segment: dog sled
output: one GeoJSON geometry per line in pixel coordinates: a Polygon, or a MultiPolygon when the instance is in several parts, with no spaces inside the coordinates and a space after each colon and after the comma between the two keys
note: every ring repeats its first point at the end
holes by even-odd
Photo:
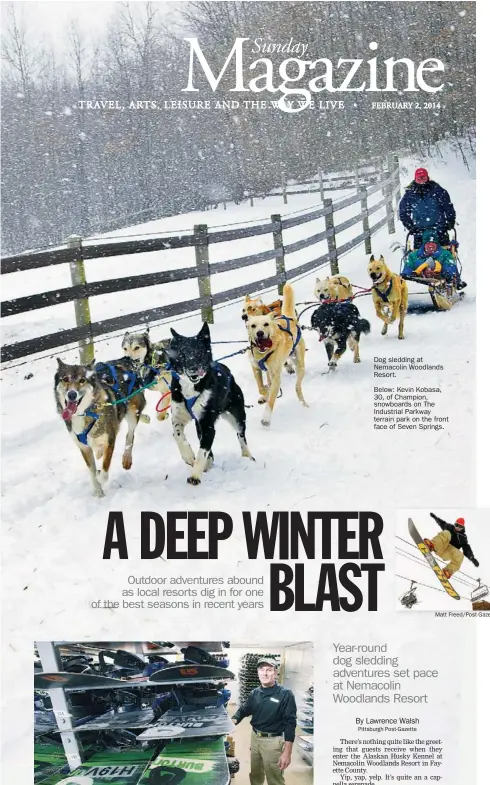
{"type": "MultiPolygon", "coordinates": [[[[459,257],[456,230],[453,229],[454,236],[448,244],[440,247],[451,252],[458,273],[450,280],[434,270],[428,269],[419,275],[402,273],[409,255],[414,249],[413,236],[410,232],[407,234],[400,265],[400,274],[407,282],[417,284],[427,289],[435,310],[449,310],[464,297],[461,284],[462,265],[459,257]]],[[[411,295],[420,295],[422,291],[409,292],[409,301],[411,295]]]]}

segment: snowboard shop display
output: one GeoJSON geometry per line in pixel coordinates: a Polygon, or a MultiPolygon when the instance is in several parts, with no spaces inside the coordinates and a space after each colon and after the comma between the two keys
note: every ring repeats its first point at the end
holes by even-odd
{"type": "Polygon", "coordinates": [[[296,740],[301,756],[309,765],[313,765],[314,747],[314,685],[310,685],[310,688],[301,695],[298,710],[297,721],[302,735],[298,735],[296,740]]]}
{"type": "Polygon", "coordinates": [[[260,685],[257,666],[261,659],[274,659],[277,663],[277,669],[280,665],[280,655],[274,654],[268,654],[246,653],[240,659],[240,664],[238,676],[239,682],[239,701],[241,705],[245,703],[251,691],[260,685]]]}
{"type": "Polygon", "coordinates": [[[235,729],[226,709],[230,696],[227,684],[236,677],[224,666],[230,663],[219,643],[212,643],[212,652],[195,642],[175,645],[167,644],[168,652],[156,654],[136,643],[138,653],[101,644],[38,644],[39,661],[35,663],[34,681],[35,695],[35,782],[56,785],[92,784],[133,785],[140,783],[170,785],[185,784],[227,785],[239,767],[230,733],[235,729]],[[71,649],[85,648],[85,653],[73,655],[71,649]]]}

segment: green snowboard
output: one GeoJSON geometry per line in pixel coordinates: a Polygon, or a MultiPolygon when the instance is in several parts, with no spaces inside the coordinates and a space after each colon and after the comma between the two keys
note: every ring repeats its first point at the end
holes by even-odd
{"type": "Polygon", "coordinates": [[[230,774],[226,757],[223,739],[198,742],[169,743],[148,767],[137,785],[179,785],[183,783],[187,785],[227,785],[230,781],[230,774]]]}
{"type": "Polygon", "coordinates": [[[127,750],[115,749],[97,753],[68,775],[66,773],[58,779],[54,780],[55,785],[137,785],[154,753],[154,750],[127,750]]]}
{"type": "Polygon", "coordinates": [[[51,783],[56,783],[63,772],[66,774],[69,770],[64,749],[61,744],[57,745],[50,743],[36,742],[34,746],[34,783],[39,784],[51,785],[51,783]]]}

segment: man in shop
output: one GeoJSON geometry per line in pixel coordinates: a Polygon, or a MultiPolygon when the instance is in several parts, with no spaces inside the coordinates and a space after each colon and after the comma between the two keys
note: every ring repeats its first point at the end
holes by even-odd
{"type": "Polygon", "coordinates": [[[277,683],[276,664],[273,659],[263,658],[257,664],[260,686],[251,692],[245,704],[241,706],[232,718],[236,725],[245,717],[250,716],[252,729],[251,740],[251,762],[250,781],[251,785],[262,785],[266,781],[268,785],[285,785],[284,772],[290,764],[296,726],[296,704],[293,692],[277,683]]]}

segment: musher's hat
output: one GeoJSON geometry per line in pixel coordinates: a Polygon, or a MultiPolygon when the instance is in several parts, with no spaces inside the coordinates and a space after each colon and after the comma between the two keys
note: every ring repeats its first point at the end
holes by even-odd
{"type": "Polygon", "coordinates": [[[414,178],[415,182],[419,184],[424,184],[428,182],[429,178],[428,171],[424,168],[419,168],[415,171],[414,178]]]}

